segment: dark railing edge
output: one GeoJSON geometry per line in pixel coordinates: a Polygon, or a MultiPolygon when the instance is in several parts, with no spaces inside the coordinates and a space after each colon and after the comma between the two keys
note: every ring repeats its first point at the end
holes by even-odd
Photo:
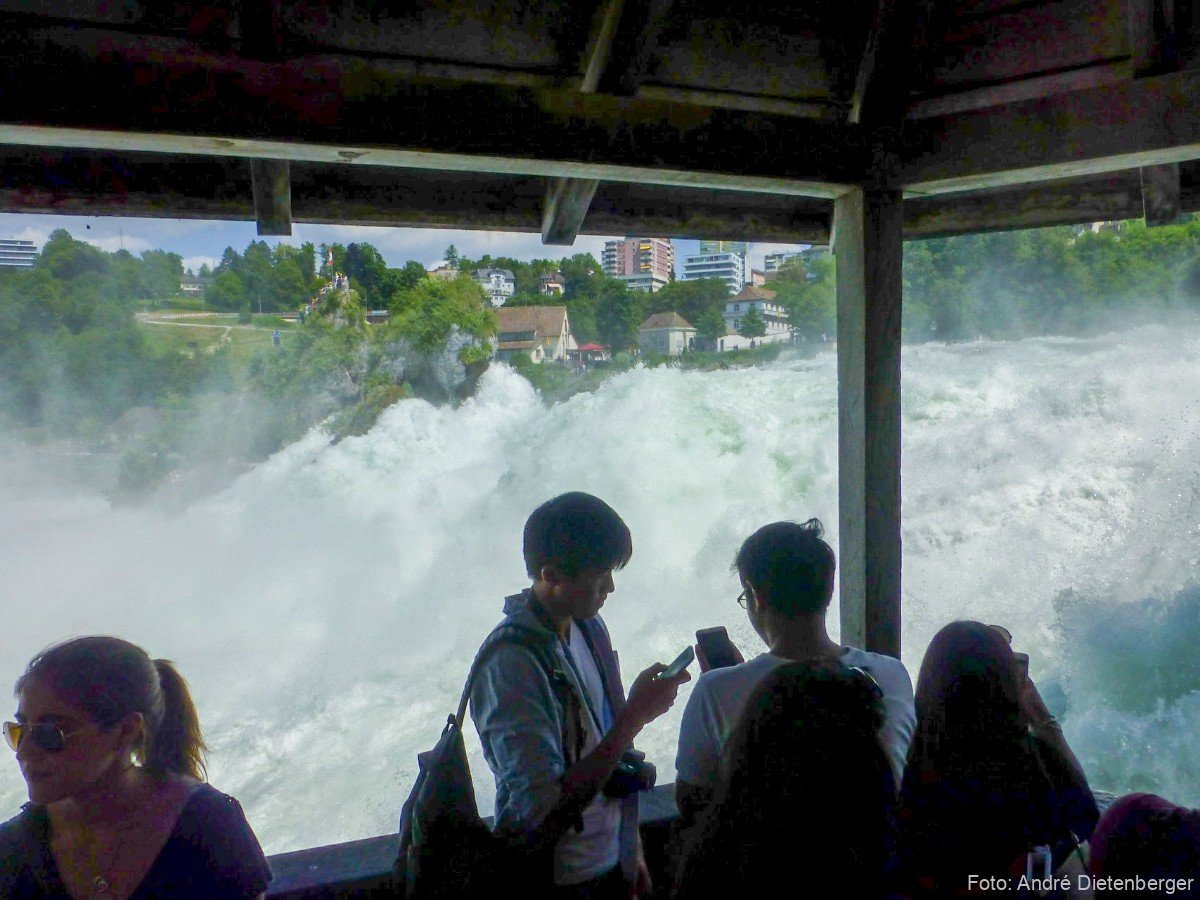
{"type": "MultiPolygon", "coordinates": [[[[275,900],[299,900],[318,897],[385,897],[390,895],[393,866],[397,857],[398,834],[392,834],[273,855],[269,859],[274,876],[266,896],[275,900]]],[[[639,796],[640,820],[647,851],[661,858],[670,826],[678,815],[674,792],[674,784],[670,782],[639,796]]],[[[1103,812],[1119,795],[1101,791],[1094,791],[1098,806],[1103,812]]]]}
{"type": "MultiPolygon", "coordinates": [[[[266,896],[291,900],[319,896],[371,896],[374,891],[382,891],[391,878],[398,848],[398,834],[392,833],[384,835],[314,848],[310,848],[272,855],[268,859],[274,876],[266,896]]],[[[667,827],[678,815],[674,797],[674,783],[659,786],[639,796],[640,821],[643,828],[667,827]]]]}

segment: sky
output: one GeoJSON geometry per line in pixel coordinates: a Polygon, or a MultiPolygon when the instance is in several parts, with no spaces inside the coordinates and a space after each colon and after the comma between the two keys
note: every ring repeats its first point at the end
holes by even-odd
{"type": "MultiPolygon", "coordinates": [[[[0,238],[32,240],[40,247],[54,229],[65,228],[72,236],[110,252],[123,248],[136,255],[153,248],[181,254],[185,268],[195,272],[203,262],[215,266],[227,246],[242,253],[250,242],[258,239],[254,222],[42,215],[38,214],[0,214],[0,238]]],[[[542,245],[539,233],[530,233],[295,224],[290,238],[264,237],[269,244],[333,243],[368,242],[377,248],[391,267],[402,267],[407,260],[416,260],[429,268],[443,259],[444,250],[452,243],[463,257],[476,259],[484,255],[511,257],[522,261],[540,258],[556,258],[587,252],[600,259],[605,241],[625,236],[580,236],[572,247],[542,245]]],[[[751,243],[749,249],[751,268],[761,269],[763,254],[783,250],[797,249],[799,245],[751,243]]],[[[698,251],[698,240],[675,240],[677,269],[684,255],[698,251]]]]}

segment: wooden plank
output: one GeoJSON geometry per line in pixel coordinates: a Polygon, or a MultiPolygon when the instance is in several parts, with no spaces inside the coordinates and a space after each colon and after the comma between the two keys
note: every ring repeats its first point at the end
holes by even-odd
{"type": "Polygon", "coordinates": [[[654,57],[666,25],[668,14],[674,0],[624,0],[617,33],[608,63],[598,81],[598,91],[619,96],[635,96],[639,87],[652,70],[654,57]]]}
{"type": "Polygon", "coordinates": [[[999,108],[931,118],[908,123],[894,182],[911,196],[971,190],[1102,173],[1143,166],[1200,159],[1200,72],[1185,71],[1056,96],[1019,102],[999,108]]]}
{"type": "Polygon", "coordinates": [[[1024,7],[979,20],[951,21],[939,44],[940,63],[933,68],[931,82],[935,93],[940,88],[978,86],[1120,60],[1128,56],[1125,25],[1120,6],[1112,0],[1052,0],[1042,4],[1024,7]]]}
{"type": "Polygon", "coordinates": [[[906,239],[939,237],[993,231],[1000,231],[1137,218],[1142,215],[1142,199],[1138,169],[1124,172],[1026,185],[1020,185],[964,194],[947,194],[926,198],[910,198],[904,202],[904,234],[906,239]]]}
{"type": "Polygon", "coordinates": [[[1127,61],[1115,63],[1106,63],[1062,73],[1026,78],[991,86],[926,97],[911,104],[907,115],[910,120],[927,118],[995,106],[1120,83],[1130,80],[1133,75],[1132,65],[1127,61]]]}
{"type": "Polygon", "coordinates": [[[574,244],[599,184],[597,180],[583,179],[554,179],[548,184],[544,206],[541,232],[543,244],[569,246],[574,244]]]}
{"type": "Polygon", "coordinates": [[[270,64],[210,51],[186,41],[80,29],[48,29],[16,36],[5,32],[0,16],[0,86],[38,84],[39,91],[11,90],[0,113],[0,142],[383,165],[435,169],[647,182],[832,198],[860,176],[866,137],[852,126],[644,100],[502,86],[412,80],[410,69],[345,58],[309,57],[270,64]]]}
{"type": "Polygon", "coordinates": [[[1178,163],[1158,166],[1140,168],[1140,181],[1142,200],[1142,212],[1146,225],[1152,227],[1178,223],[1182,217],[1181,200],[1180,167],[1178,163]]]}
{"type": "Polygon", "coordinates": [[[261,235],[291,236],[291,200],[290,163],[286,160],[255,159],[250,161],[252,186],[257,232],[261,235]]]}
{"type": "Polygon", "coordinates": [[[900,192],[854,190],[835,201],[833,243],[837,264],[839,467],[839,548],[841,643],[900,657],[900,589],[901,585],[900,480],[900,351],[902,288],[902,210],[900,192]]]}

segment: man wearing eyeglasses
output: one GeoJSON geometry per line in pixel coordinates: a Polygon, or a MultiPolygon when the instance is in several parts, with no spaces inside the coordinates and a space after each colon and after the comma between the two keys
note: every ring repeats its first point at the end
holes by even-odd
{"type": "MultiPolygon", "coordinates": [[[[529,833],[545,821],[559,821],[566,809],[577,821],[557,842],[552,863],[555,900],[627,900],[632,896],[650,896],[650,882],[638,839],[637,791],[644,788],[636,759],[628,753],[639,730],[672,707],[679,685],[691,678],[685,670],[673,678],[656,678],[666,667],[657,662],[637,676],[626,699],[607,628],[598,614],[614,587],[612,572],[626,565],[633,551],[629,528],[609,505],[589,494],[568,493],[541,504],[526,522],[523,551],[532,587],[504,599],[505,625],[518,626],[538,637],[561,664],[557,672],[548,673],[527,646],[504,644],[482,664],[471,692],[471,713],[496,782],[495,829],[529,833]],[[578,698],[580,702],[561,702],[554,680],[568,681],[567,699],[578,698]]],[[[541,872],[529,872],[531,890],[540,887],[541,872]]]]}
{"type": "Polygon", "coordinates": [[[759,529],[743,543],[733,563],[744,589],[737,599],[768,651],[745,663],[735,651],[737,664],[713,669],[701,646],[696,647],[702,673],[693,690],[682,717],[678,746],[676,796],[684,826],[691,823],[712,799],[724,744],[755,688],[772,670],[792,660],[837,659],[849,668],[859,669],[878,684],[886,717],[879,732],[898,790],[915,724],[915,713],[912,683],[902,661],[833,642],[824,623],[833,592],[836,563],[833,549],[822,539],[823,527],[816,518],[803,523],[776,522],[759,529]]]}

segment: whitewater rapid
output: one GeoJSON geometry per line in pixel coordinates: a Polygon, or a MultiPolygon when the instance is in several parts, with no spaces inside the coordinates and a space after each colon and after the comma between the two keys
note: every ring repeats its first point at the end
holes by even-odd
{"type": "MultiPolygon", "coordinates": [[[[699,627],[723,624],[748,656],[761,648],[734,599],[740,588],[728,567],[741,539],[766,521],[820,517],[837,547],[836,367],[833,352],[752,369],[699,373],[667,368],[633,370],[565,403],[547,407],[521,377],[499,365],[485,374],[476,397],[454,409],[405,400],[386,412],[369,434],[334,445],[319,431],[288,447],[220,493],[183,509],[111,507],[101,496],[56,484],[43,460],[12,454],[0,482],[0,684],[10,685],[36,650],[71,635],[114,632],[177,662],[192,684],[210,747],[210,781],[240,799],[266,850],[276,852],[389,832],[415,773],[417,752],[431,745],[458,696],[472,652],[499,617],[502,597],[525,586],[519,539],[525,517],[540,501],[566,490],[589,490],[610,502],[632,527],[635,554],[604,609],[628,681],[649,662],[673,658],[699,627]]],[[[1199,328],[1146,327],[1109,337],[906,347],[903,360],[904,659],[915,679],[927,641],[943,623],[964,616],[1008,625],[1097,789],[1152,789],[1187,805],[1200,805],[1200,767],[1191,746],[1200,721],[1200,524],[1199,328]]],[[[669,780],[686,686],[674,710],[645,731],[639,742],[669,780]]],[[[16,766],[0,765],[0,820],[16,813],[26,795],[16,766]]],[[[471,760],[482,805],[489,809],[493,784],[471,732],[471,760]]]]}

